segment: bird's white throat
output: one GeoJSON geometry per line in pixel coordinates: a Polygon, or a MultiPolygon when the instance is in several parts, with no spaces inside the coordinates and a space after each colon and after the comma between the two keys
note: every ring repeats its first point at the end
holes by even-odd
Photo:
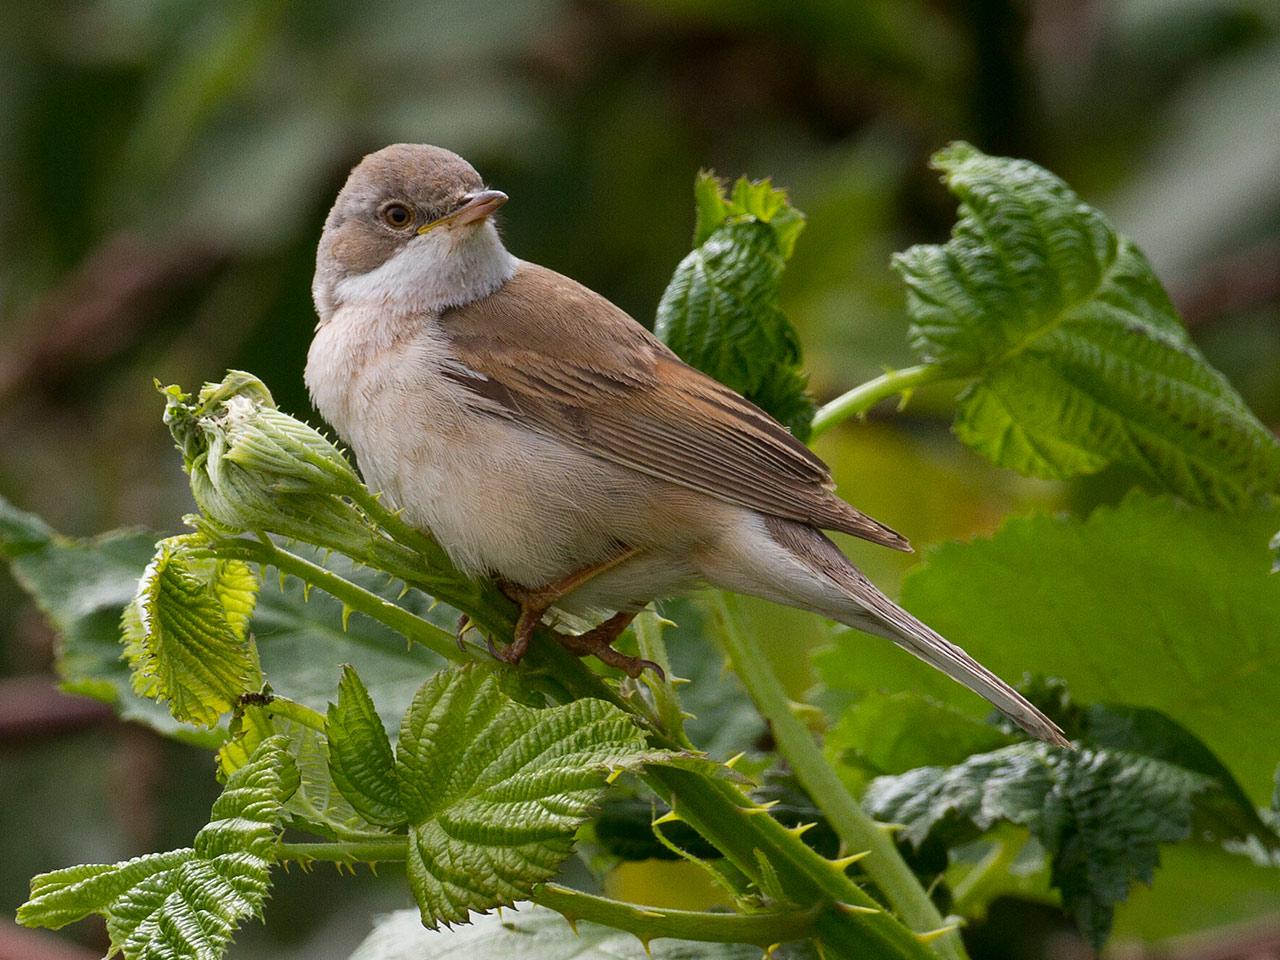
{"type": "Polygon", "coordinates": [[[333,306],[372,305],[397,311],[439,313],[449,308],[466,304],[495,292],[515,273],[519,261],[506,250],[493,223],[487,220],[473,228],[454,228],[444,226],[409,241],[398,253],[370,272],[341,279],[334,288],[333,306]]]}

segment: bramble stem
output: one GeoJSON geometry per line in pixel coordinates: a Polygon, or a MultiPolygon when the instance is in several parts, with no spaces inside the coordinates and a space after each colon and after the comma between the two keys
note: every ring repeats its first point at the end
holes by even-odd
{"type": "Polygon", "coordinates": [[[242,538],[229,538],[215,542],[213,546],[218,556],[245,560],[273,566],[325,591],[350,609],[365,614],[447,659],[456,663],[465,663],[470,659],[459,650],[454,637],[449,632],[331,571],[272,543],[242,538]]]}
{"type": "Polygon", "coordinates": [[[655,611],[650,609],[642,612],[636,619],[634,628],[641,657],[657,663],[664,673],[660,678],[647,670],[643,678],[650,688],[657,712],[657,718],[668,735],[685,749],[696,749],[685,733],[683,708],[674,689],[671,667],[663,636],[663,622],[655,611]]]}
{"type": "Polygon", "coordinates": [[[273,850],[276,861],[290,860],[305,863],[320,861],[353,864],[361,862],[401,862],[407,859],[407,837],[401,836],[375,840],[320,842],[278,842],[273,850]]]}
{"type": "MultiPolygon", "coordinates": [[[[641,906],[581,892],[553,883],[537,886],[529,896],[532,901],[562,914],[572,923],[587,921],[632,933],[646,941],[665,937],[692,941],[754,944],[763,947],[813,936],[819,908],[741,913],[694,911],[641,906]]],[[[407,858],[408,842],[405,836],[384,839],[342,842],[278,842],[274,851],[276,861],[294,861],[306,864],[319,861],[353,865],[357,863],[402,862],[407,858]]]]}
{"type": "MultiPolygon", "coordinates": [[[[861,865],[908,927],[920,935],[943,928],[943,918],[897,850],[887,829],[864,812],[841,782],[807,728],[792,712],[790,698],[755,637],[739,629],[724,594],[716,593],[712,609],[719,620],[727,652],[735,671],[771,727],[781,755],[786,758],[805,790],[825,814],[848,852],[871,852],[861,865]]],[[[953,932],[940,937],[933,946],[942,957],[960,960],[965,954],[958,936],[953,932]]]]}
{"type": "Polygon", "coordinates": [[[572,923],[585,920],[634,934],[647,944],[650,940],[666,937],[691,941],[753,944],[765,948],[780,943],[814,936],[817,909],[739,913],[694,911],[642,906],[584,893],[549,882],[535,889],[530,899],[562,914],[572,923]]]}
{"type": "Polygon", "coordinates": [[[810,440],[834,426],[853,416],[865,413],[881,401],[898,394],[908,393],[915,388],[925,384],[954,378],[954,374],[935,364],[923,364],[887,372],[850,390],[821,407],[814,416],[811,426],[810,440]]]}

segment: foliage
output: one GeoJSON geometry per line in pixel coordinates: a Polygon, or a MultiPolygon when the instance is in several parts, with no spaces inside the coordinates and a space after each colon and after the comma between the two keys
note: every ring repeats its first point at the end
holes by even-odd
{"type": "MultiPolygon", "coordinates": [[[[665,955],[737,956],[741,946],[796,941],[831,957],[964,960],[964,944],[941,915],[951,893],[966,916],[978,916],[1009,876],[954,880],[974,846],[1029,831],[1046,855],[1029,866],[1096,945],[1136,883],[1159,882],[1162,848],[1208,850],[1271,870],[1280,842],[1258,803],[1277,756],[1266,738],[1275,649],[1276,591],[1266,572],[1265,543],[1280,518],[1256,499],[1274,489],[1276,445],[1192,346],[1140,253],[1046,170],[955,145],[938,158],[963,206],[952,242],[901,257],[922,365],[862,385],[822,413],[829,425],[924,382],[963,379],[956,433],[1001,464],[1037,474],[1069,475],[1125,463],[1183,500],[1133,493],[1083,520],[1037,516],[1011,520],[990,540],[943,546],[908,580],[905,603],[1006,675],[1030,664],[1054,677],[1027,690],[1076,740],[1078,751],[1021,743],[958,687],[868,639],[842,636],[818,664],[839,715],[820,748],[759,643],[723,598],[712,598],[694,627],[693,689],[683,696],[657,620],[644,616],[633,642],[667,673],[633,680],[577,660],[540,628],[520,670],[505,667],[446,628],[462,610],[482,640],[509,637],[515,608],[493,585],[464,578],[427,532],[413,529],[361,484],[345,454],[320,432],[281,411],[260,379],[237,370],[193,393],[164,386],[165,413],[200,511],[181,537],[118,534],[78,542],[0,501],[0,550],[62,633],[62,670],[71,688],[110,700],[163,731],[214,746],[226,790],[192,849],[37,876],[22,921],[58,925],[100,911],[126,956],[220,956],[237,921],[261,908],[272,862],[404,862],[424,933],[388,920],[357,957],[509,952],[511,942],[562,953],[565,933],[549,912],[592,923],[582,949],[627,956],[617,937],[670,940],[665,955]],[[565,860],[583,837],[611,861],[662,853],[701,866],[723,890],[725,911],[654,910],[558,885],[565,860]],[[715,678],[711,642],[723,651],[773,738],[740,742],[760,728],[740,689],[715,678]],[[525,900],[534,903],[509,924],[487,912],[525,900]],[[905,858],[879,820],[900,823],[905,858]],[[705,710],[711,725],[686,724],[689,709],[705,710]],[[474,921],[467,932],[434,929],[474,921]]],[[[803,434],[811,416],[795,333],[781,310],[777,285],[804,221],[779,189],[743,178],[728,192],[708,174],[698,178],[694,251],[680,264],[659,308],[659,330],[680,354],[752,396],[803,434]]]]}
{"type": "Polygon", "coordinates": [[[1195,504],[1245,506],[1280,484],[1280,441],[1256,419],[1224,377],[1208,365],[1191,340],[1141,251],[1055,176],[1027,161],[989,157],[961,142],[935,154],[934,163],[960,202],[960,218],[946,246],[917,246],[896,257],[893,264],[907,284],[912,346],[921,358],[952,373],[977,376],[959,399],[954,428],[959,438],[998,464],[1035,476],[1058,478],[1093,473],[1112,463],[1123,463],[1195,504]]]}
{"type": "Polygon", "coordinates": [[[878,819],[903,824],[902,837],[917,847],[929,841],[953,847],[962,845],[1004,821],[1028,828],[1051,858],[1051,883],[1062,892],[1063,904],[1095,947],[1101,948],[1111,928],[1115,903],[1124,901],[1133,882],[1151,883],[1159,861],[1158,846],[1189,839],[1214,842],[1254,840],[1271,849],[1280,849],[1280,838],[1262,821],[1234,779],[1199,741],[1160,713],[1094,705],[1073,732],[1081,750],[1058,751],[1041,744],[1018,744],[970,756],[952,767],[920,767],[905,773],[876,779],[868,787],[864,802],[878,819]]]}
{"type": "Polygon", "coordinates": [[[646,752],[644,735],[632,719],[612,704],[586,698],[540,711],[510,699],[489,673],[470,667],[427,681],[406,714],[396,752],[395,778],[409,829],[408,876],[426,926],[466,921],[470,912],[514,902],[539,881],[550,879],[572,848],[573,834],[599,802],[608,775],[661,756],[646,752]]]}
{"type": "Polygon", "coordinates": [[[701,369],[760,405],[805,440],[815,407],[806,390],[798,334],[780,309],[779,287],[785,263],[791,256],[805,219],[770,182],[739,178],[728,195],[713,174],[702,172],[695,185],[696,224],[693,250],[678,266],[658,306],[655,331],[688,363],[701,369]]]}
{"type": "MultiPolygon", "coordinates": [[[[460,930],[446,932],[423,929],[415,911],[399,911],[382,918],[349,960],[408,960],[445,955],[445,951],[480,957],[520,956],[524,960],[560,960],[568,955],[580,960],[720,960],[758,960],[759,947],[729,943],[697,944],[679,941],[658,941],[651,946],[635,936],[593,923],[571,926],[560,913],[532,904],[523,904],[511,918],[487,916],[460,930]]],[[[779,960],[789,960],[790,952],[779,956],[779,960]]]]}
{"type": "Polygon", "coordinates": [[[275,842],[284,803],[296,788],[297,774],[283,738],[270,738],[257,747],[248,763],[231,776],[211,812],[209,823],[197,834],[193,847],[139,857],[122,863],[79,866],[40,875],[32,880],[31,898],[18,912],[18,921],[31,926],[60,927],[95,912],[105,917],[112,944],[127,960],[220,957],[240,920],[259,912],[268,892],[275,842]]]}

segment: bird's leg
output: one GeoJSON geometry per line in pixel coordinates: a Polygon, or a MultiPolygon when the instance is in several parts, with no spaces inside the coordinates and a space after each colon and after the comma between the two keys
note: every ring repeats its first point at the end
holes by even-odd
{"type": "Polygon", "coordinates": [[[595,577],[612,569],[639,553],[638,548],[628,547],[602,562],[576,571],[559,580],[541,587],[531,589],[507,582],[499,583],[500,588],[521,607],[512,642],[502,651],[491,650],[499,659],[512,664],[519,663],[525,654],[536,630],[544,615],[555,603],[595,577]]]}
{"type": "Polygon", "coordinates": [[[638,613],[630,612],[620,612],[581,635],[557,634],[557,639],[566,649],[578,656],[593,655],[603,662],[619,669],[633,679],[638,678],[645,668],[652,669],[661,679],[665,679],[665,674],[661,666],[650,660],[626,655],[615,649],[612,644],[635,618],[638,613]]]}

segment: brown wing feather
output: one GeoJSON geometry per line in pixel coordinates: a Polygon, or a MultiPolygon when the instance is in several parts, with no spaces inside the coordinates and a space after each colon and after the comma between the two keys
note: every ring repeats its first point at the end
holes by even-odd
{"type": "Polygon", "coordinates": [[[574,281],[535,265],[523,264],[501,293],[446,312],[440,319],[462,367],[447,374],[487,401],[494,412],[512,417],[610,461],[763,513],[852,534],[898,549],[910,550],[905,538],[836,497],[828,467],[773,418],[730,389],[683,363],[664,345],[620,309],[574,281]]]}

